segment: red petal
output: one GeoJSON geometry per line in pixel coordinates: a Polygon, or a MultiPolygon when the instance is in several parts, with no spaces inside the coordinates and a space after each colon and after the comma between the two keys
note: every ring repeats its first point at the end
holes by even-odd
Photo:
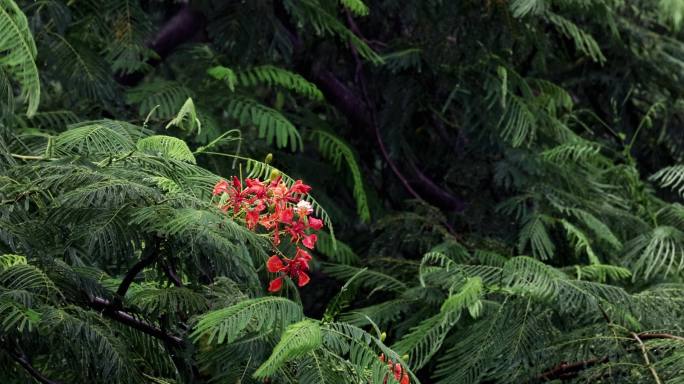
{"type": "Polygon", "coordinates": [[[281,260],[278,256],[274,255],[267,260],[267,268],[269,272],[274,273],[281,271],[285,268],[285,267],[281,260]]]}
{"type": "Polygon", "coordinates": [[[212,194],[215,196],[220,194],[226,192],[228,185],[227,181],[224,180],[220,180],[214,187],[212,194]]]}
{"type": "Polygon", "coordinates": [[[310,279],[310,278],[305,272],[301,271],[299,271],[298,274],[298,286],[301,287],[302,287],[309,283],[310,279]]]}
{"type": "Polygon", "coordinates": [[[312,257],[307,251],[300,248],[297,248],[297,252],[296,253],[295,258],[303,259],[306,261],[308,261],[312,259],[312,257]]]}
{"type": "Polygon", "coordinates": [[[309,234],[311,235],[306,235],[303,237],[302,244],[308,248],[313,249],[317,240],[317,235],[315,234],[309,234]]]}
{"type": "Polygon", "coordinates": [[[394,366],[394,375],[396,380],[399,381],[401,377],[402,370],[402,366],[398,363],[397,362],[394,366]]]}
{"type": "Polygon", "coordinates": [[[282,286],[283,282],[283,277],[278,277],[270,282],[268,289],[269,292],[276,292],[280,290],[282,286]]]}
{"type": "Polygon", "coordinates": [[[309,217],[308,221],[309,225],[309,227],[315,230],[319,230],[323,227],[323,223],[322,220],[313,217],[309,217]]]}
{"type": "Polygon", "coordinates": [[[311,189],[311,187],[307,185],[303,184],[302,180],[297,180],[292,186],[290,189],[290,192],[293,193],[307,194],[311,189]]]}
{"type": "Polygon", "coordinates": [[[405,371],[400,382],[400,384],[409,384],[410,382],[410,380],[408,375],[405,371]]]}

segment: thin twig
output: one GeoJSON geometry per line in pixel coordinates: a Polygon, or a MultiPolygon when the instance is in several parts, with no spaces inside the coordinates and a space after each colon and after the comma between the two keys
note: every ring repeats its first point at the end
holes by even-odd
{"type": "Polygon", "coordinates": [[[60,382],[49,379],[40,372],[32,365],[28,356],[21,350],[19,354],[9,348],[5,345],[3,339],[3,343],[1,346],[16,363],[20,365],[27,373],[40,383],[45,384],[60,384],[60,382]]]}
{"type": "Polygon", "coordinates": [[[646,348],[641,339],[635,332],[631,332],[632,337],[637,341],[640,347],[644,361],[647,367],[651,373],[654,379],[657,384],[663,384],[659,377],[655,369],[652,365],[649,358],[647,353],[646,348]]]}

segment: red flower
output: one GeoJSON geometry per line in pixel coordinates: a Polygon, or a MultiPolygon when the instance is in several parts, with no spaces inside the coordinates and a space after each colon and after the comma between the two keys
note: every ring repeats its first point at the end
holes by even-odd
{"type": "Polygon", "coordinates": [[[319,230],[322,229],[323,225],[323,221],[319,219],[313,217],[309,217],[308,220],[309,227],[315,230],[319,230]]]}
{"type": "Polygon", "coordinates": [[[279,211],[279,221],[286,224],[291,224],[294,217],[294,213],[292,208],[286,208],[279,211]]]}
{"type": "MultiPolygon", "coordinates": [[[[298,248],[294,259],[291,260],[284,257],[284,262],[276,255],[271,256],[267,261],[267,270],[272,273],[283,273],[291,278],[296,280],[299,287],[301,287],[309,283],[310,279],[307,273],[309,269],[308,263],[312,258],[310,254],[302,249],[298,248]]],[[[280,276],[270,282],[268,290],[271,292],[275,292],[281,289],[283,276],[280,276]]]]}
{"type": "Polygon", "coordinates": [[[245,218],[247,227],[252,230],[255,228],[259,220],[259,211],[256,209],[252,210],[248,210],[245,218]]]}
{"type": "MultiPolygon", "coordinates": [[[[303,247],[313,249],[317,240],[317,235],[310,232],[319,230],[323,228],[322,220],[308,216],[314,211],[309,201],[302,200],[302,196],[308,194],[311,188],[300,180],[295,181],[289,188],[280,176],[267,181],[249,178],[245,179],[245,188],[238,177],[233,176],[230,183],[225,180],[220,180],[214,187],[212,192],[215,197],[227,193],[228,199],[222,197],[219,208],[225,212],[232,208],[235,218],[242,219],[248,228],[256,231],[258,226],[269,233],[273,247],[277,249],[281,241],[282,233],[290,237],[290,241],[295,244],[302,243],[303,247]]],[[[300,287],[309,283],[310,279],[308,273],[311,255],[298,246],[296,255],[293,259],[283,258],[276,256],[271,257],[267,263],[267,269],[272,273],[276,273],[280,275],[271,281],[268,288],[272,293],[281,289],[284,277],[287,276],[295,281],[300,287]]]]}
{"type": "Polygon", "coordinates": [[[257,179],[252,179],[248,178],[244,180],[247,185],[247,192],[253,194],[255,200],[264,198],[266,195],[267,187],[262,182],[257,179]]]}
{"type": "Polygon", "coordinates": [[[283,281],[283,277],[278,277],[270,282],[268,289],[269,292],[275,292],[279,291],[282,287],[283,281]]]}
{"type": "Polygon", "coordinates": [[[227,191],[229,185],[227,181],[222,179],[215,185],[213,190],[212,195],[216,196],[227,191]]]}
{"type": "Polygon", "coordinates": [[[290,193],[292,194],[296,193],[301,194],[308,194],[308,193],[311,189],[311,187],[305,184],[303,184],[302,180],[296,180],[294,184],[290,187],[290,193]]]}
{"type": "Polygon", "coordinates": [[[291,242],[295,243],[299,242],[301,238],[305,235],[304,231],[305,227],[304,223],[300,220],[296,222],[295,222],[288,227],[287,230],[291,237],[291,242]]]}
{"type": "MultiPolygon", "coordinates": [[[[404,368],[399,363],[395,363],[390,359],[386,359],[383,352],[379,357],[380,362],[387,362],[387,366],[390,371],[394,376],[396,380],[400,382],[400,384],[410,384],[410,379],[408,374],[404,368]]],[[[387,384],[388,379],[386,376],[382,384],[387,384]]]]}
{"type": "Polygon", "coordinates": [[[282,261],[278,256],[274,255],[267,260],[267,270],[272,273],[276,273],[285,270],[286,268],[282,261]]]}
{"type": "Polygon", "coordinates": [[[317,240],[317,235],[315,234],[311,234],[307,235],[304,235],[302,240],[302,244],[306,247],[310,249],[313,249],[317,240]]]}

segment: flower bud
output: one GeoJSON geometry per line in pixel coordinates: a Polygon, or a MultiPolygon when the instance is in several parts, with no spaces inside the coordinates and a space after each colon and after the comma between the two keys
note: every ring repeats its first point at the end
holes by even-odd
{"type": "Polygon", "coordinates": [[[272,153],[268,153],[265,158],[264,162],[265,164],[269,164],[271,163],[273,159],[273,155],[272,153]]]}
{"type": "Polygon", "coordinates": [[[401,359],[404,361],[408,361],[409,359],[409,355],[407,354],[403,354],[405,355],[401,356],[401,359]]]}
{"type": "Polygon", "coordinates": [[[387,335],[386,332],[382,332],[380,336],[380,341],[383,342],[385,341],[387,335]]]}
{"type": "Polygon", "coordinates": [[[269,179],[272,181],[275,180],[281,176],[281,172],[275,169],[274,168],[271,172],[269,179]]]}

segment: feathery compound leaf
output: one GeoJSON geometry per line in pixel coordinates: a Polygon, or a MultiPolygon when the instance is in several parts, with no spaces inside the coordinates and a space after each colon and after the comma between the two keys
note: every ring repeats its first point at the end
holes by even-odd
{"type": "Polygon", "coordinates": [[[155,156],[188,162],[192,164],[196,164],[195,158],[192,152],[184,141],[174,137],[162,135],[154,135],[138,140],[136,146],[139,151],[155,156]]]}
{"type": "Polygon", "coordinates": [[[325,232],[318,232],[318,240],[316,243],[316,250],[327,257],[331,261],[339,264],[356,265],[360,260],[359,256],[346,244],[339,240],[334,240],[331,235],[325,232]]]}
{"type": "Polygon", "coordinates": [[[545,11],[547,7],[547,2],[544,0],[512,0],[509,5],[514,17],[518,18],[523,17],[530,14],[533,15],[538,15],[545,11]]]}
{"type": "Polygon", "coordinates": [[[626,257],[632,261],[634,274],[632,279],[636,281],[639,276],[646,280],[656,274],[661,274],[666,277],[672,270],[679,274],[684,268],[684,232],[673,227],[665,226],[660,226],[653,229],[650,233],[640,235],[626,244],[625,243],[626,257]]]}
{"type": "Polygon", "coordinates": [[[207,71],[208,74],[215,79],[224,81],[228,86],[231,91],[235,91],[235,86],[238,80],[236,75],[234,71],[227,67],[221,66],[217,66],[209,69],[207,71]]]}
{"type": "Polygon", "coordinates": [[[67,154],[116,154],[135,150],[135,143],[143,134],[142,129],[129,123],[111,120],[101,120],[81,123],[72,126],[66,131],[57,136],[55,142],[56,151],[57,150],[67,154]]]}
{"type": "Polygon", "coordinates": [[[355,280],[362,286],[369,289],[377,289],[393,291],[402,291],[407,288],[406,284],[391,276],[383,273],[371,270],[364,270],[360,268],[347,265],[323,263],[323,268],[325,272],[341,280],[349,280],[363,270],[362,275],[359,279],[355,280]]]}
{"type": "Polygon", "coordinates": [[[196,342],[201,339],[207,338],[206,343],[214,343],[232,342],[245,331],[257,333],[281,329],[293,322],[298,321],[302,318],[302,310],[299,305],[285,298],[275,297],[264,297],[246,300],[226,308],[211,311],[201,315],[193,332],[190,337],[196,342]]]}
{"type": "Polygon", "coordinates": [[[307,319],[296,323],[292,324],[286,329],[277,345],[275,346],[271,355],[252,375],[256,378],[262,378],[270,376],[274,374],[287,362],[302,357],[322,345],[322,337],[320,325],[317,321],[307,319]]]}
{"type": "Polygon", "coordinates": [[[438,314],[421,322],[418,326],[413,329],[391,348],[399,354],[409,354],[411,366],[415,371],[427,363],[430,359],[441,347],[448,333],[460,318],[463,309],[468,309],[473,317],[479,316],[480,306],[479,302],[483,287],[480,277],[468,278],[457,292],[451,295],[444,301],[438,314]]]}
{"type": "Polygon", "coordinates": [[[31,33],[28,22],[25,16],[13,0],[0,0],[0,53],[0,67],[9,73],[21,86],[21,96],[26,99],[28,104],[27,115],[31,116],[36,113],[40,100],[40,83],[38,71],[35,61],[37,53],[36,46],[31,33]]]}
{"type": "Polygon", "coordinates": [[[259,138],[265,138],[269,145],[275,143],[278,148],[286,147],[289,143],[290,147],[293,152],[303,148],[301,136],[295,126],[277,110],[267,107],[251,99],[240,97],[235,97],[227,106],[226,111],[229,115],[237,120],[243,125],[251,124],[258,128],[258,134],[259,138]]]}
{"type": "Polygon", "coordinates": [[[594,38],[589,34],[581,29],[573,22],[557,14],[546,12],[545,16],[548,21],[552,24],[565,36],[573,40],[577,49],[587,55],[595,62],[602,63],[606,61],[606,59],[594,38]]]}
{"type": "Polygon", "coordinates": [[[684,197],[684,165],[676,165],[661,169],[650,177],[649,180],[653,181],[658,182],[661,187],[665,188],[669,188],[676,191],[680,196],[684,197]]]}
{"type": "Polygon", "coordinates": [[[319,137],[319,151],[334,164],[339,171],[343,159],[351,173],[353,181],[353,193],[357,207],[357,211],[361,219],[365,222],[370,221],[370,211],[365,190],[364,191],[363,180],[360,169],[355,156],[350,146],[341,139],[330,133],[322,130],[318,130],[313,133],[319,137]]]}
{"type": "Polygon", "coordinates": [[[362,0],[340,0],[340,2],[344,7],[348,9],[357,16],[365,16],[369,14],[369,10],[362,0]]]}
{"type": "Polygon", "coordinates": [[[281,68],[269,65],[254,67],[237,73],[237,78],[240,84],[245,87],[263,84],[271,87],[278,86],[307,97],[312,100],[319,101],[323,101],[323,95],[316,85],[308,81],[300,75],[281,68]]]}
{"type": "Polygon", "coordinates": [[[172,126],[178,127],[191,133],[197,128],[198,134],[201,130],[201,124],[194,104],[192,98],[188,98],[183,105],[176,116],[166,125],[167,129],[172,126]]]}
{"type": "Polygon", "coordinates": [[[518,252],[522,253],[526,248],[529,242],[534,257],[543,260],[551,259],[553,257],[555,250],[555,246],[550,237],[545,226],[551,222],[551,218],[543,215],[532,215],[527,220],[520,233],[518,245],[518,252]]]}
{"type": "Polygon", "coordinates": [[[128,104],[138,105],[139,116],[144,118],[150,116],[160,119],[172,119],[182,107],[184,102],[189,98],[194,97],[194,92],[180,83],[173,81],[158,80],[150,83],[144,83],[127,91],[126,100],[128,104]]]}

